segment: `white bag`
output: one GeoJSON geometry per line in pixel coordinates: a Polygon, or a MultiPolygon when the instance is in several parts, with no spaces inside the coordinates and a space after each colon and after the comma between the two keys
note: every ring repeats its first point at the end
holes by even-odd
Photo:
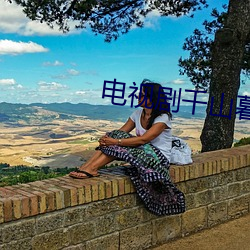
{"type": "Polygon", "coordinates": [[[193,162],[191,156],[191,149],[188,145],[183,139],[176,137],[172,136],[172,146],[171,153],[170,164],[181,165],[190,164],[193,162]]]}

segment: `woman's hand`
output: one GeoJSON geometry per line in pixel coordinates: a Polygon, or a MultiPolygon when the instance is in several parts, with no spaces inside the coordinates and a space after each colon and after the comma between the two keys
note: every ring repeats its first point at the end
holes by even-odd
{"type": "Polygon", "coordinates": [[[99,139],[99,145],[102,147],[108,146],[115,145],[117,144],[118,140],[107,136],[107,135],[104,136],[99,139]]]}

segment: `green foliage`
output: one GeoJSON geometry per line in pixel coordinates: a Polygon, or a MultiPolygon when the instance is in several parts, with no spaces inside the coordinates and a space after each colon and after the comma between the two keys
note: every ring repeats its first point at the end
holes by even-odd
{"type": "Polygon", "coordinates": [[[170,0],[166,1],[136,0],[125,0],[121,1],[115,0],[105,0],[101,1],[97,0],[74,0],[70,1],[60,0],[48,0],[44,1],[30,0],[7,0],[10,2],[14,2],[23,7],[24,13],[32,20],[38,20],[47,23],[52,29],[56,23],[63,32],[69,32],[69,22],[74,21],[77,23],[76,27],[82,29],[89,26],[95,34],[105,34],[105,41],[109,42],[113,39],[117,39],[120,35],[128,32],[134,24],[135,25],[142,28],[143,24],[143,20],[147,15],[149,13],[156,10],[163,16],[182,16],[207,6],[207,0],[170,0]]]}
{"type": "MultiPolygon", "coordinates": [[[[183,47],[184,51],[189,51],[189,58],[185,59],[181,58],[179,59],[180,73],[182,75],[186,74],[190,79],[190,80],[197,89],[205,89],[209,88],[210,84],[212,69],[211,71],[212,65],[211,61],[212,57],[212,50],[214,42],[214,37],[216,32],[224,27],[227,19],[227,7],[225,4],[223,7],[225,11],[220,13],[214,8],[211,14],[213,21],[208,21],[206,20],[203,22],[204,30],[195,29],[193,33],[190,37],[186,38],[183,47]]],[[[250,36],[245,47],[245,52],[244,57],[242,63],[242,73],[248,78],[250,74],[250,36]]]]}
{"type": "Polygon", "coordinates": [[[246,145],[250,144],[250,137],[245,138],[247,137],[245,137],[241,139],[236,143],[235,142],[234,147],[237,147],[246,145]]]}
{"type": "Polygon", "coordinates": [[[0,163],[0,186],[15,185],[15,184],[26,183],[35,181],[40,180],[52,178],[63,176],[67,174],[72,171],[76,170],[76,168],[66,168],[68,167],[62,168],[52,169],[49,167],[29,167],[21,165],[21,166],[10,167],[9,164],[4,163],[0,163]]]}

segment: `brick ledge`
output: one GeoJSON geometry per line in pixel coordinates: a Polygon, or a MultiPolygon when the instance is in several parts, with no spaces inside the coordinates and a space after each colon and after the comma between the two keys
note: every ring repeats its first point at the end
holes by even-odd
{"type": "MultiPolygon", "coordinates": [[[[128,176],[125,176],[119,168],[111,169],[101,170],[101,176],[90,179],[81,180],[72,178],[68,176],[23,184],[3,187],[0,188],[0,223],[8,222],[65,208],[114,197],[135,192],[134,188],[128,176]]],[[[193,164],[182,166],[171,165],[170,169],[170,174],[174,183],[181,182],[206,176],[218,174],[223,172],[250,166],[250,145],[245,146],[208,152],[193,156],[193,164]]]]}

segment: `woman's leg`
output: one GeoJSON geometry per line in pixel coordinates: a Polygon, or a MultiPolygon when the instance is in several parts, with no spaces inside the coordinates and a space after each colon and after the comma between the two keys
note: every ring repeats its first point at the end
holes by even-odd
{"type": "Polygon", "coordinates": [[[86,161],[79,169],[83,169],[91,164],[95,161],[96,161],[97,158],[101,156],[100,155],[103,153],[99,150],[96,150],[92,156],[91,157],[91,158],[86,161]]]}
{"type": "MultiPolygon", "coordinates": [[[[97,151],[86,163],[80,167],[80,170],[83,170],[93,175],[97,175],[98,173],[98,169],[103,166],[111,162],[116,159],[115,157],[106,155],[100,151],[97,151]]],[[[83,173],[75,172],[71,172],[70,174],[71,176],[82,177],[87,176],[83,173]]]]}

